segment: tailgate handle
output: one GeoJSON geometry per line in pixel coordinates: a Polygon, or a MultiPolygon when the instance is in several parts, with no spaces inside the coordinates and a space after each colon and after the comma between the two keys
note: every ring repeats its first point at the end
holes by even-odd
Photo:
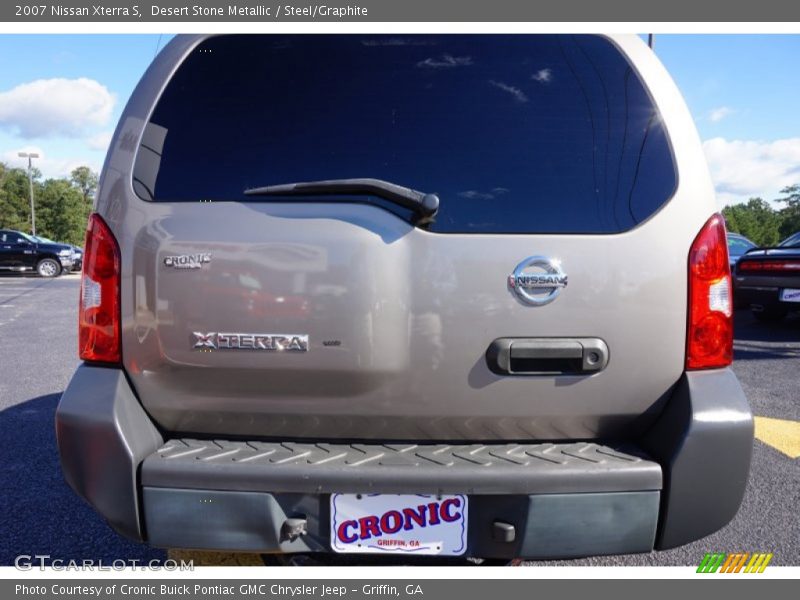
{"type": "Polygon", "coordinates": [[[609,362],[609,352],[606,343],[598,338],[498,338],[491,343],[486,353],[487,364],[492,372],[502,375],[576,375],[596,373],[604,369],[609,362]]]}

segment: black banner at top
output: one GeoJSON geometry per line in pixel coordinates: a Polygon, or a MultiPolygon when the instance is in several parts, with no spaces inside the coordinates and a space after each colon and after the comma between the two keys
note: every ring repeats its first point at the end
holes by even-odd
{"type": "Polygon", "coordinates": [[[10,22],[269,22],[516,22],[800,22],[800,3],[783,0],[762,0],[755,2],[740,0],[512,0],[258,0],[160,0],[156,2],[135,0],[13,0],[0,4],[0,20],[10,22]]]}

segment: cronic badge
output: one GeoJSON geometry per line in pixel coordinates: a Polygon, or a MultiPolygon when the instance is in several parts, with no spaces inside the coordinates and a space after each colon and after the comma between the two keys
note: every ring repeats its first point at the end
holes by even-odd
{"type": "Polygon", "coordinates": [[[559,261],[543,256],[531,256],[520,262],[508,278],[509,288],[515,292],[519,299],[528,304],[539,306],[547,304],[553,301],[567,285],[568,277],[563,271],[559,261]]]}
{"type": "Polygon", "coordinates": [[[166,256],[163,261],[165,266],[177,269],[200,269],[203,264],[207,264],[211,262],[211,254],[207,253],[200,253],[196,254],[180,255],[166,256]]]}

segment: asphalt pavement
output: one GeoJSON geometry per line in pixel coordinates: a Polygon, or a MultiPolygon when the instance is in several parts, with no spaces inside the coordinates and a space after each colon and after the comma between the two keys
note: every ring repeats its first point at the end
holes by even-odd
{"type": "MultiPolygon", "coordinates": [[[[74,274],[52,279],[0,274],[0,484],[3,490],[2,529],[0,533],[0,565],[11,565],[18,555],[45,555],[65,560],[164,559],[166,552],[125,540],[112,531],[99,516],[71,491],[62,478],[55,443],[53,418],[58,399],[77,365],[77,306],[80,278],[74,274]]],[[[577,565],[697,565],[706,552],[772,552],[772,565],[800,565],[800,458],[792,458],[772,445],[772,438],[764,436],[770,444],[755,439],[751,474],[744,502],[736,518],[722,530],[700,541],[673,550],[636,555],[531,563],[577,565]]],[[[800,422],[800,318],[794,317],[780,324],[767,325],[756,322],[747,310],[737,312],[734,368],[757,416],[800,422]]],[[[218,563],[236,564],[237,558],[221,554],[218,563]]],[[[253,564],[244,556],[240,563],[253,564]]]]}
{"type": "Polygon", "coordinates": [[[118,559],[164,559],[167,553],[126,540],[115,533],[63,480],[55,442],[54,413],[59,398],[77,366],[77,305],[79,296],[79,275],[71,274],[52,279],[0,274],[0,486],[3,491],[2,528],[0,532],[0,565],[12,565],[18,555],[48,555],[55,559],[69,560],[94,559],[109,564],[118,559]]]}

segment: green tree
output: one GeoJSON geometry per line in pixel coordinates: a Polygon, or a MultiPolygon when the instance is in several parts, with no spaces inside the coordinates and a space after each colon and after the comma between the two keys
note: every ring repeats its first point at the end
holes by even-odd
{"type": "MultiPolygon", "coordinates": [[[[29,232],[31,231],[29,185],[27,170],[19,168],[8,168],[6,164],[0,163],[0,227],[29,232]]],[[[31,172],[34,180],[34,197],[41,188],[38,182],[42,174],[35,167],[31,172]]]]}
{"type": "MultiPolygon", "coordinates": [[[[87,219],[92,209],[93,198],[97,185],[97,175],[87,167],[78,167],[72,171],[69,178],[49,179],[42,183],[41,172],[37,169],[32,169],[36,214],[37,234],[61,242],[67,242],[79,245],[83,244],[87,219]]],[[[11,168],[0,162],[0,227],[19,230],[25,232],[31,232],[29,186],[27,170],[20,168],[11,168]]]]}
{"type": "Polygon", "coordinates": [[[781,238],[781,218],[778,212],[774,210],[769,203],[760,198],[752,198],[745,204],[739,204],[725,207],[722,212],[726,220],[726,224],[729,231],[739,233],[761,246],[775,245],[781,238]]]}
{"type": "Polygon", "coordinates": [[[800,183],[783,188],[780,193],[785,195],[776,201],[785,204],[784,208],[780,210],[779,214],[781,222],[780,229],[780,235],[781,239],[785,238],[794,233],[800,230],[800,183]]]}
{"type": "Polygon", "coordinates": [[[81,193],[83,197],[84,203],[91,205],[98,182],[98,175],[87,166],[80,166],[71,171],[70,176],[70,181],[81,193]]]}
{"type": "Polygon", "coordinates": [[[84,199],[79,189],[75,187],[67,179],[48,179],[44,184],[36,202],[37,220],[37,234],[61,242],[66,242],[78,245],[82,245],[86,222],[86,213],[84,199]]]}

